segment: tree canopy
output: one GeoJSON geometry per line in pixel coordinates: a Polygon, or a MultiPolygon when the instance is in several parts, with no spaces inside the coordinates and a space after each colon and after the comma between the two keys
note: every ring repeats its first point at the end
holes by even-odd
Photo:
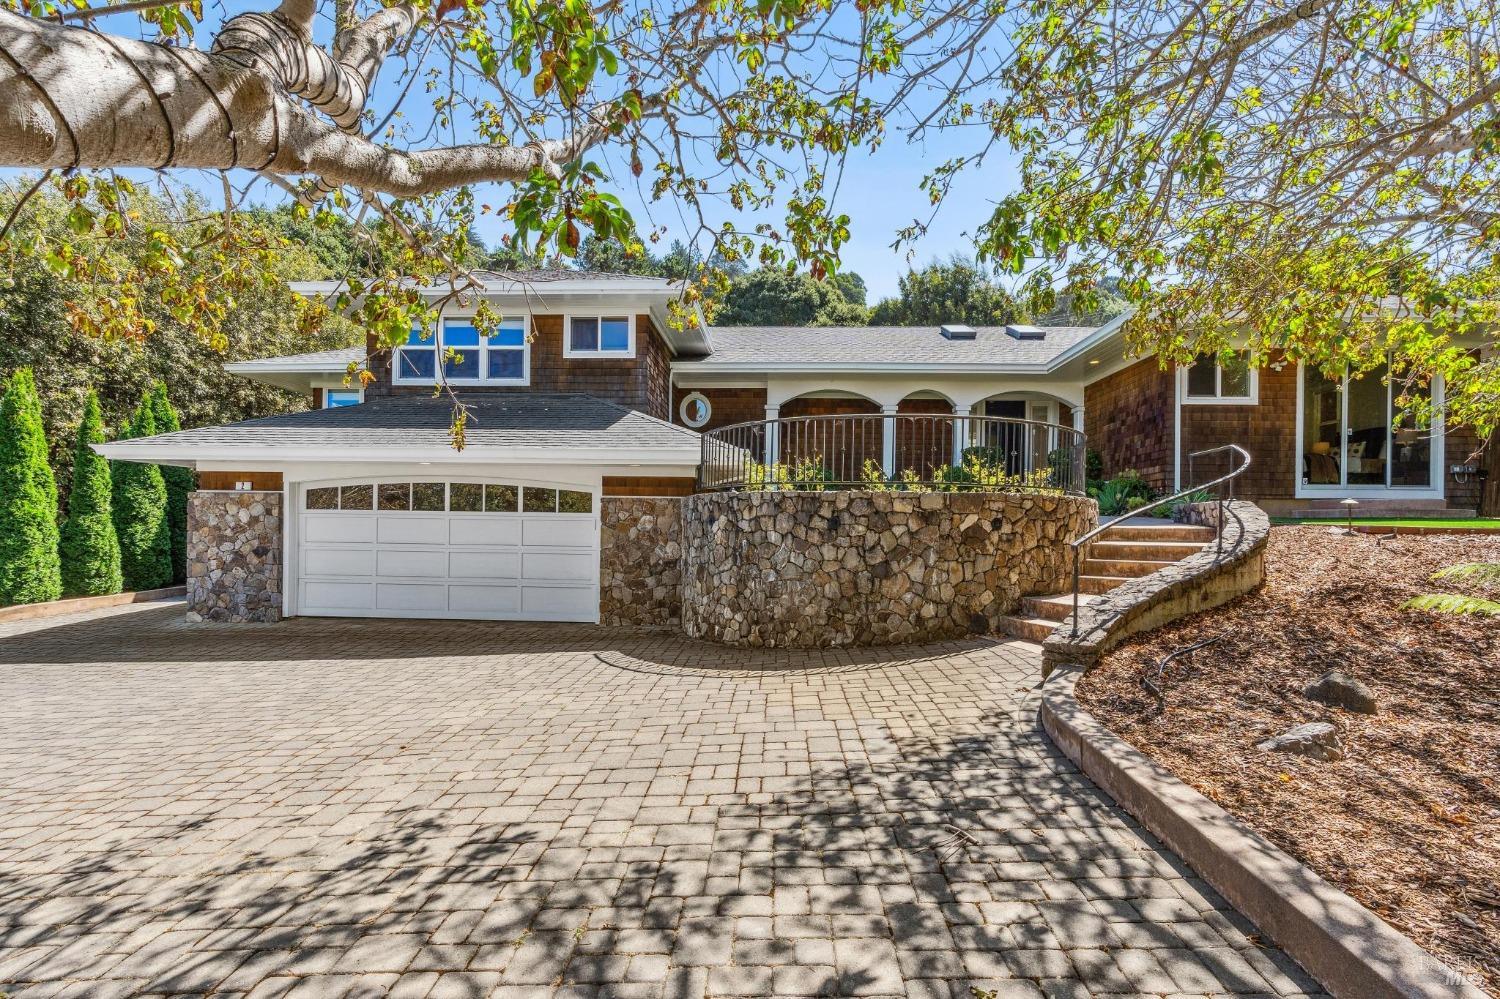
{"type": "MultiPolygon", "coordinates": [[[[1443,375],[1449,416],[1487,433],[1500,424],[1500,350],[1476,356],[1471,337],[1493,346],[1500,319],[1500,56],[1497,0],[1240,0],[1203,6],[1133,0],[1083,5],[1054,0],[909,5],[902,0],[642,0],[638,3],[304,0],[210,16],[193,0],[136,0],[111,13],[80,0],[13,0],[18,12],[0,12],[0,164],[46,171],[68,204],[67,232],[41,244],[0,232],[0,266],[36,259],[55,273],[131,286],[95,263],[109,240],[130,237],[149,247],[138,272],[159,283],[153,297],[210,340],[219,288],[239,294],[273,269],[280,231],[226,211],[187,228],[154,225],[131,214],[137,192],[115,167],[218,171],[226,208],[269,186],[296,205],[300,226],[357,229],[361,272],[334,306],[390,346],[431,313],[409,278],[459,297],[474,289],[469,269],[496,260],[575,259],[588,236],[642,250],[670,233],[660,224],[641,231],[616,194],[628,183],[671,208],[690,263],[741,262],[833,276],[851,224],[837,203],[843,160],[886,142],[977,135],[972,149],[933,168],[925,183],[935,211],[974,211],[948,202],[955,178],[1005,155],[1004,182],[971,233],[1021,314],[1098,311],[1106,277],[1137,310],[1126,327],[1135,345],[1180,361],[1246,333],[1257,354],[1279,349],[1328,370],[1376,368],[1390,351],[1396,376],[1416,384],[1443,375]],[[504,220],[508,240],[482,256],[470,229],[487,212],[504,220]]],[[[127,294],[69,316],[82,333],[140,334],[148,300],[127,294]]],[[[722,277],[686,281],[684,305],[726,291],[722,277]]],[[[927,230],[921,218],[897,235],[901,247],[927,230]]]]}
{"type": "Polygon", "coordinates": [[[1004,27],[991,59],[936,67],[921,74],[950,93],[948,125],[982,125],[985,145],[934,170],[926,183],[939,202],[959,171],[980,168],[997,147],[1019,154],[1019,183],[978,229],[980,251],[1019,281],[1031,311],[1042,311],[1060,291],[1077,296],[1085,312],[1105,275],[1119,275],[1121,293],[1141,308],[1126,326],[1134,344],[1182,361],[1196,351],[1221,351],[1241,332],[1259,355],[1278,347],[1328,370],[1375,368],[1392,352],[1396,376],[1415,382],[1446,376],[1449,416],[1488,433],[1500,424],[1500,351],[1479,360],[1459,339],[1479,333],[1493,347],[1500,293],[1500,57],[1495,0],[1236,0],[1230,3],[1165,5],[1144,0],[1082,5],[1040,0],[970,13],[970,23],[1004,27]]]}
{"type": "Polygon", "coordinates": [[[869,314],[862,304],[847,302],[834,282],[817,280],[806,274],[791,273],[781,268],[762,268],[746,273],[730,282],[713,317],[715,324],[727,326],[746,325],[833,326],[864,325],[869,314]]]}

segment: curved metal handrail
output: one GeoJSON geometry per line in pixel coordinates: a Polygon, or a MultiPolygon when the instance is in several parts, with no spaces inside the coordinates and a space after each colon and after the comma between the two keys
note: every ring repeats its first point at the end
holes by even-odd
{"type": "MultiPolygon", "coordinates": [[[[1228,444],[1193,452],[1186,456],[1190,461],[1210,454],[1233,451],[1243,459],[1241,464],[1224,475],[1205,483],[1193,486],[1153,501],[1103,523],[1071,542],[1073,590],[1072,636],[1077,637],[1080,588],[1080,554],[1082,547],[1121,522],[1141,515],[1145,512],[1219,485],[1228,484],[1228,500],[1233,498],[1233,481],[1250,467],[1252,459],[1248,451],[1237,444],[1228,444]]],[[[1223,523],[1223,507],[1226,497],[1220,494],[1217,498],[1219,510],[1216,527],[1216,550],[1222,555],[1223,523]]]]}
{"type": "Polygon", "coordinates": [[[997,489],[1055,490],[1074,495],[1084,494],[1084,433],[1074,427],[1023,418],[937,413],[883,413],[826,414],[746,421],[702,433],[699,485],[706,489],[742,489],[770,475],[790,476],[795,466],[808,469],[807,481],[792,479],[789,488],[833,488],[875,485],[930,486],[948,489],[981,488],[941,474],[942,469],[958,464],[964,452],[974,448],[994,449],[999,456],[995,469],[1002,478],[1022,480],[997,484],[997,489]],[[873,461],[882,467],[873,481],[865,467],[873,461]]]}

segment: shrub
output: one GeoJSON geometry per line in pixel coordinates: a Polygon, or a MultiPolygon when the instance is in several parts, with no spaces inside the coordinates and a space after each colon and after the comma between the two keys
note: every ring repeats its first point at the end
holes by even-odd
{"type": "Polygon", "coordinates": [[[767,465],[755,462],[750,463],[746,473],[746,485],[748,489],[759,490],[824,491],[826,483],[833,479],[833,471],[822,464],[821,454],[796,459],[790,464],[778,463],[767,465]]]}
{"type": "Polygon", "coordinates": [[[1087,449],[1085,460],[1085,472],[1087,480],[1103,480],[1103,464],[1102,455],[1097,450],[1087,449]]]}
{"type": "Polygon", "coordinates": [[[68,517],[61,530],[62,579],[63,591],[70,596],[93,596],[119,592],[123,587],[120,546],[111,514],[111,476],[108,462],[94,451],[90,445],[105,441],[97,394],[90,390],[86,400],[83,419],[79,428],[72,472],[68,517]]]}
{"type": "MultiPolygon", "coordinates": [[[[187,513],[188,495],[196,488],[193,470],[179,466],[165,465],[159,466],[166,489],[166,507],[171,555],[172,583],[182,583],[186,576],[187,513]]],[[[181,429],[180,420],[168,397],[165,382],[156,382],[151,395],[153,416],[157,433],[170,433],[181,429]]]]}
{"type": "Polygon", "coordinates": [[[1149,484],[1137,471],[1131,469],[1103,483],[1089,488],[1089,494],[1098,502],[1101,516],[1118,516],[1144,505],[1153,498],[1153,492],[1149,484]]]}
{"type": "Polygon", "coordinates": [[[0,399],[0,605],[32,603],[58,599],[62,589],[58,548],[57,489],[48,460],[39,399],[31,369],[17,369],[0,399]]]}
{"type": "MultiPolygon", "coordinates": [[[[113,495],[112,512],[121,551],[122,574],[125,587],[131,590],[149,590],[169,585],[172,579],[171,548],[166,508],[167,498],[165,484],[159,467],[154,464],[120,461],[112,466],[113,495]]],[[[156,432],[153,410],[149,397],[136,409],[133,421],[121,438],[136,438],[150,436],[156,432]]]]}

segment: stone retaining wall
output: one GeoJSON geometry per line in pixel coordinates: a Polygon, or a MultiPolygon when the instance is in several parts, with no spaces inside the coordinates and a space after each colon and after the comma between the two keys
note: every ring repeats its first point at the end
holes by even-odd
{"type": "MultiPolygon", "coordinates": [[[[1264,578],[1264,553],[1270,530],[1269,518],[1258,506],[1246,501],[1226,502],[1221,546],[1211,543],[1200,552],[1146,576],[1135,578],[1081,608],[1076,636],[1069,622],[1059,626],[1043,643],[1043,677],[1064,664],[1090,669],[1101,655],[1130,636],[1157,628],[1184,616],[1221,605],[1259,586],[1264,578]]],[[[1216,526],[1220,507],[1215,501],[1190,505],[1187,521],[1206,526],[1216,526]]]]}
{"type": "Polygon", "coordinates": [[[994,631],[1025,595],[1061,591],[1071,572],[1069,540],[1090,529],[1097,520],[1097,504],[1082,497],[997,493],[836,492],[758,492],[701,494],[683,499],[682,625],[687,635],[741,646],[808,647],[881,645],[931,641],[994,631]]]}
{"type": "Polygon", "coordinates": [[[198,491],[189,495],[187,527],[188,534],[186,595],[189,620],[244,623],[280,621],[282,614],[282,548],[283,544],[282,493],[271,491],[198,491]]]}
{"type": "Polygon", "coordinates": [[[646,626],[676,626],[681,622],[681,568],[682,499],[678,497],[606,497],[601,502],[600,619],[604,625],[646,626]]]}

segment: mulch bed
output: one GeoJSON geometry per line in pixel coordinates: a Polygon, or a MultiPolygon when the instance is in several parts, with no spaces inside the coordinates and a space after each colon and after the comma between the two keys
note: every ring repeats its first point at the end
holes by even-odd
{"type": "Polygon", "coordinates": [[[1403,601],[1422,592],[1455,592],[1500,599],[1473,583],[1428,582],[1434,570],[1461,561],[1500,561],[1500,538],[1477,536],[1344,537],[1327,527],[1273,527],[1264,588],[1226,606],[1170,625],[1115,650],[1078,687],[1079,699],[1101,722],[1480,985],[1500,997],[1500,618],[1450,616],[1399,609],[1403,601]],[[1340,728],[1347,756],[1327,764],[1288,754],[1258,752],[1253,744],[1301,723],[1329,720],[1340,728]],[[1301,696],[1304,686],[1337,667],[1372,687],[1381,709],[1372,717],[1322,705],[1301,696]],[[1140,683],[1165,655],[1215,634],[1221,640],[1167,666],[1164,710],[1140,683]]]}

